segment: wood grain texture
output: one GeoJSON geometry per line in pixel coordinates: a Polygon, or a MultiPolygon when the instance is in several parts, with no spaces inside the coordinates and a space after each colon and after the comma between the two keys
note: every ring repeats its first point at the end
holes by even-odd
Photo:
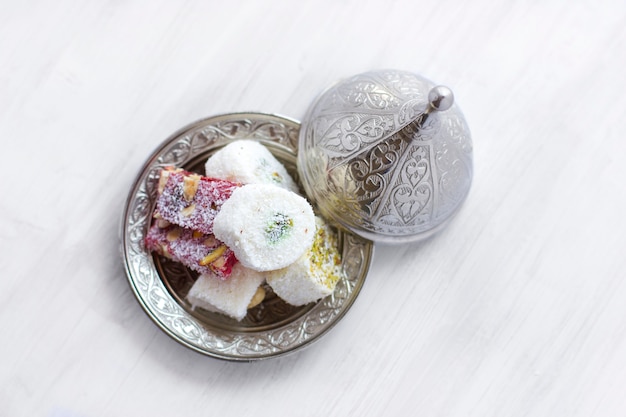
{"type": "Polygon", "coordinates": [[[3,143],[0,186],[0,327],[3,332],[0,353],[0,416],[222,415],[373,416],[623,416],[626,412],[626,256],[625,123],[626,3],[618,1],[540,2],[311,1],[112,1],[0,2],[0,137],[3,143]],[[467,203],[447,229],[424,243],[394,247],[378,245],[370,274],[357,302],[335,329],[308,349],[284,358],[249,364],[235,364],[209,359],[180,346],[151,323],[130,293],[119,252],[118,230],[124,203],[133,178],[149,153],[171,133],[190,122],[211,115],[236,111],[264,111],[300,119],[315,96],[336,79],[379,67],[412,70],[452,88],[473,132],[476,177],[467,203]]]}

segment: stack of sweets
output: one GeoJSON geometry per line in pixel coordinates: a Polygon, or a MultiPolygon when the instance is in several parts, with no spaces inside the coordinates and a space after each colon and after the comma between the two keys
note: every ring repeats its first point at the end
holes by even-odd
{"type": "Polygon", "coordinates": [[[168,167],[161,171],[158,186],[158,194],[156,208],[154,214],[155,221],[148,232],[145,240],[146,248],[176,261],[199,273],[215,273],[219,278],[226,279],[230,274],[233,266],[237,261],[233,251],[212,235],[213,221],[220,208],[240,184],[222,180],[205,177],[179,169],[168,167]]]}
{"type": "Polygon", "coordinates": [[[321,218],[315,216],[309,203],[297,193],[297,186],[284,167],[264,146],[255,141],[244,140],[233,142],[215,153],[205,164],[206,177],[173,168],[163,170],[159,183],[159,194],[155,211],[155,221],[146,238],[146,246],[151,250],[180,262],[200,274],[187,295],[187,299],[192,306],[226,315],[237,320],[242,320],[249,309],[259,304],[265,295],[263,284],[267,283],[278,296],[288,303],[297,306],[316,301],[332,293],[343,272],[337,247],[336,235],[321,218]]]}

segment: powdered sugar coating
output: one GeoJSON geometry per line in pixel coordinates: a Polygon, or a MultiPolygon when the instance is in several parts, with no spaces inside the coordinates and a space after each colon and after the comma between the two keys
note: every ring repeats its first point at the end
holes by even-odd
{"type": "Polygon", "coordinates": [[[216,152],[205,162],[205,176],[219,178],[244,184],[264,183],[278,186],[298,193],[298,186],[282,164],[277,160],[267,148],[257,141],[249,140],[238,140],[227,145],[216,152]]]}
{"type": "Polygon", "coordinates": [[[238,263],[233,268],[230,280],[224,281],[212,274],[204,274],[198,277],[187,296],[187,300],[191,303],[193,308],[201,307],[207,310],[216,312],[227,315],[237,320],[241,320],[246,316],[248,306],[259,286],[263,283],[265,278],[263,273],[251,270],[238,263]]]}
{"type": "Polygon", "coordinates": [[[280,298],[295,306],[301,306],[318,300],[331,294],[334,290],[337,283],[344,273],[341,264],[340,256],[338,252],[336,235],[324,221],[319,216],[316,220],[316,230],[314,242],[310,249],[295,262],[285,268],[267,273],[267,283],[280,298]]]}
{"type": "Polygon", "coordinates": [[[290,191],[269,184],[249,184],[236,189],[231,196],[222,206],[220,211],[215,218],[213,231],[216,237],[221,240],[233,250],[238,260],[246,267],[260,271],[267,271],[283,268],[294,262],[311,246],[315,232],[315,216],[309,203],[302,197],[290,191]]]}
{"type": "Polygon", "coordinates": [[[190,229],[199,231],[206,234],[211,234],[213,230],[213,221],[223,204],[240,185],[229,181],[213,178],[204,177],[180,170],[166,171],[167,177],[164,187],[157,200],[156,211],[157,215],[174,224],[190,229]],[[186,195],[185,181],[191,178],[197,180],[197,188],[190,199],[186,195]]]}
{"type": "Polygon", "coordinates": [[[221,279],[227,279],[231,274],[233,266],[238,262],[234,253],[221,242],[212,235],[208,235],[196,232],[173,225],[162,228],[155,224],[149,230],[145,239],[145,244],[148,249],[176,261],[201,274],[212,273],[221,279]],[[210,254],[218,254],[212,262],[203,262],[210,254]]]}

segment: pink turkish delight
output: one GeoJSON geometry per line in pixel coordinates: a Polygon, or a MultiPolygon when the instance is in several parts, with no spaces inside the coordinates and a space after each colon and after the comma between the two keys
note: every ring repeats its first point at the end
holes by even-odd
{"type": "Polygon", "coordinates": [[[203,176],[175,168],[164,168],[161,173],[159,181],[158,195],[155,213],[155,217],[164,219],[173,224],[189,229],[208,234],[212,233],[214,219],[223,204],[240,185],[234,182],[203,176]]]}
{"type": "Polygon", "coordinates": [[[145,239],[146,246],[149,250],[176,261],[201,274],[212,273],[223,279],[228,279],[237,260],[232,250],[212,235],[208,235],[201,232],[187,229],[158,220],[149,230],[145,239]]]}

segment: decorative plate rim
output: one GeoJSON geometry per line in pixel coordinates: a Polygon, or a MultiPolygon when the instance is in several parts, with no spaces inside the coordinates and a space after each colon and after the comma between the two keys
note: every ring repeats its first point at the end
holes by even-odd
{"type": "Polygon", "coordinates": [[[144,248],[143,241],[151,220],[156,192],[154,187],[158,171],[165,165],[183,166],[204,153],[223,146],[230,141],[247,138],[257,140],[267,145],[274,151],[287,153],[297,159],[298,140],[300,123],[293,119],[275,114],[251,112],[221,114],[205,118],[189,124],[173,133],[157,147],[143,165],[132,184],[123,212],[120,234],[121,251],[128,281],[138,302],[144,311],[157,326],[176,341],[197,352],[219,359],[234,361],[252,361],[282,356],[308,346],[325,334],[343,317],[355,301],[368,273],[373,254],[374,243],[346,230],[338,230],[342,251],[342,258],[347,277],[339,282],[334,293],[318,302],[304,314],[300,314],[291,321],[281,323],[275,327],[257,330],[246,330],[240,327],[227,331],[204,321],[176,300],[156,268],[152,255],[144,248]]]}

